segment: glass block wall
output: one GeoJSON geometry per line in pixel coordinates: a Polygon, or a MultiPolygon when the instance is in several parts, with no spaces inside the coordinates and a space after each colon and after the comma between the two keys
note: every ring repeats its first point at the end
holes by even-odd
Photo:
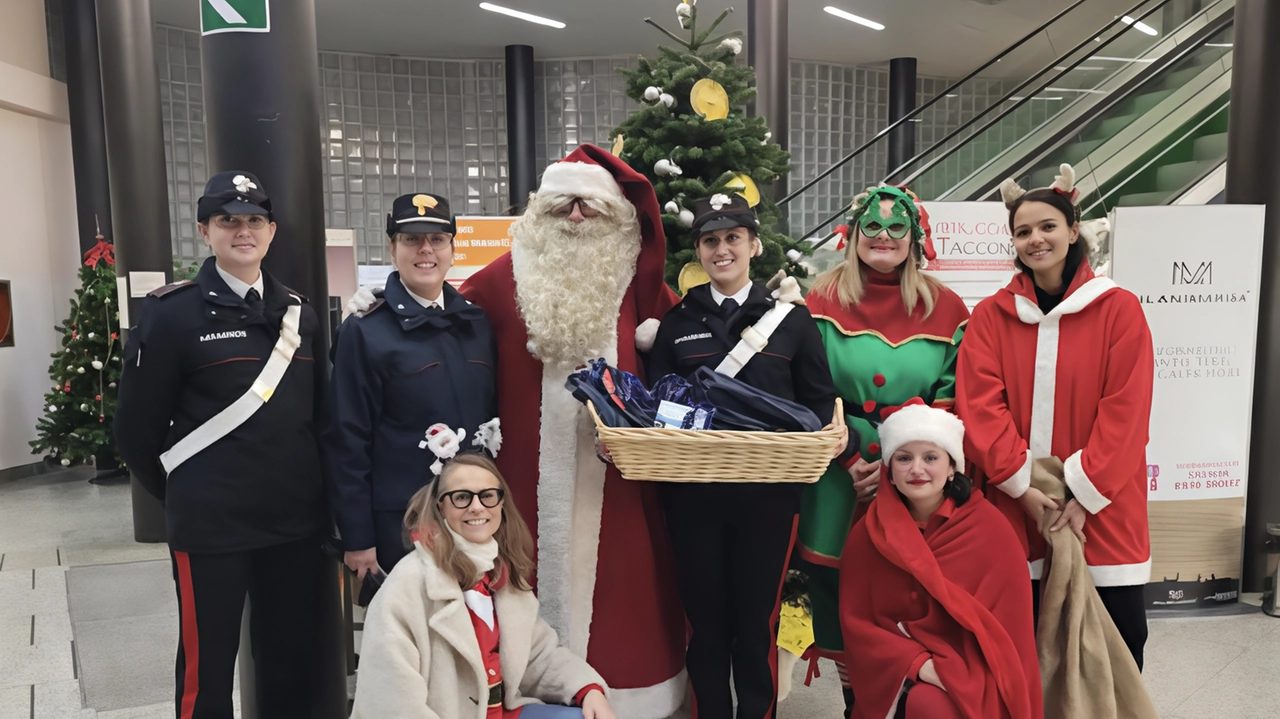
{"type": "MultiPolygon", "coordinates": [[[[397,194],[424,189],[448,196],[459,213],[500,214],[508,211],[504,62],[498,59],[442,60],[320,52],[326,223],[331,227],[355,229],[360,263],[385,264],[384,214],[397,194]]],[[[789,185],[795,188],[867,140],[888,123],[888,72],[883,69],[794,61],[791,66],[791,146],[794,166],[789,185]]],[[[201,258],[207,251],[195,232],[193,207],[211,170],[207,165],[198,32],[158,25],[154,36],[160,83],[174,256],[187,261],[201,258]]],[[[607,143],[609,132],[637,108],[624,93],[625,81],[616,69],[635,66],[633,57],[540,60],[535,63],[535,98],[538,163],[543,166],[584,142],[607,143]]],[[[879,147],[862,162],[842,169],[791,207],[792,227],[797,233],[842,207],[855,193],[879,177],[886,159],[879,147]]],[[[991,82],[959,111],[927,114],[917,126],[921,146],[949,131],[1000,96],[1001,83],[991,82]]],[[[950,84],[942,78],[919,78],[922,101],[950,84]]]]}

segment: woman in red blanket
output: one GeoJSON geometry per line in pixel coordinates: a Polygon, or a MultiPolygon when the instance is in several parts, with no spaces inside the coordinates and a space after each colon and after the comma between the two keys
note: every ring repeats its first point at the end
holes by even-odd
{"type": "Polygon", "coordinates": [[[957,469],[964,466],[964,425],[956,416],[916,400],[888,417],[878,430],[886,463],[881,472],[881,488],[866,517],[854,526],[842,553],[842,563],[857,569],[841,573],[840,614],[849,675],[857,701],[852,716],[868,719],[1040,719],[1044,715],[1032,616],[1032,601],[1024,559],[1009,525],[957,469]]]}

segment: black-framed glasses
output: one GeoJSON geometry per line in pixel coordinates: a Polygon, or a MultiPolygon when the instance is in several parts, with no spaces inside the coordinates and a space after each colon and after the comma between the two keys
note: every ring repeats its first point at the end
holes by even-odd
{"type": "Polygon", "coordinates": [[[442,493],[439,498],[440,501],[448,500],[456,509],[466,509],[472,504],[473,498],[478,496],[482,505],[487,508],[494,508],[501,503],[505,495],[504,489],[490,488],[477,493],[470,490],[455,490],[450,492],[442,493]]]}

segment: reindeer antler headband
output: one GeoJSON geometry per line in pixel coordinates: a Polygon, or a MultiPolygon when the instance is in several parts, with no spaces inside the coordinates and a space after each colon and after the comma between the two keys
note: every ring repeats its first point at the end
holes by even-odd
{"type": "MultiPolygon", "coordinates": [[[[1108,220],[1104,218],[1081,223],[1081,210],[1078,203],[1081,191],[1075,186],[1076,176],[1075,170],[1071,165],[1064,163],[1059,166],[1060,173],[1048,188],[1065,197],[1073,207],[1074,215],[1072,219],[1080,224],[1080,233],[1091,253],[1096,252],[1103,241],[1110,233],[1110,225],[1108,220]]],[[[1012,210],[1015,204],[1027,191],[1018,184],[1012,177],[999,184],[1000,195],[1007,208],[1012,210]]]]}

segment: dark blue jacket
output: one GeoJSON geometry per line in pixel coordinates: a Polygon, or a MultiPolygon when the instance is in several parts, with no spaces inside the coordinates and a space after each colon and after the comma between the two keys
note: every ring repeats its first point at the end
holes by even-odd
{"type": "Polygon", "coordinates": [[[315,432],[323,425],[323,401],[328,373],[326,359],[314,351],[320,325],[308,301],[264,271],[264,313],[256,313],[221,279],[212,257],[205,261],[195,281],[168,285],[151,293],[143,304],[137,325],[130,330],[124,352],[114,431],[121,454],[143,487],[165,501],[167,541],[176,552],[211,553],[251,550],[320,535],[325,525],[324,488],[315,432]],[[158,457],[171,446],[241,397],[258,377],[279,338],[282,319],[289,306],[301,304],[300,345],[270,400],[238,427],[166,475],[158,457]]]}
{"type": "Polygon", "coordinates": [[[444,309],[425,308],[411,297],[394,271],[388,278],[383,298],[362,317],[353,315],[344,321],[336,339],[329,424],[322,439],[333,511],[347,552],[375,547],[373,511],[403,511],[412,495],[432,479],[431,465],[436,459],[430,449],[420,448],[427,429],[438,422],[467,432],[461,451],[481,451],[471,442],[479,426],[496,416],[496,343],[486,314],[446,283],[443,294],[444,309]]]}

